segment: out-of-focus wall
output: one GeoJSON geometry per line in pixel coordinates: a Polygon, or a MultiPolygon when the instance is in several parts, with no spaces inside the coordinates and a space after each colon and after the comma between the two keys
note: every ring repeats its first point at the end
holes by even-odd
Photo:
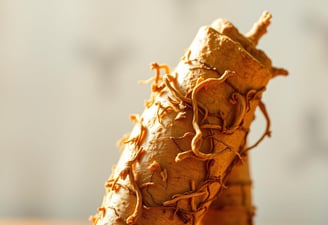
{"type": "MultiPolygon", "coordinates": [[[[100,204],[104,191],[103,185],[120,155],[115,142],[125,133],[130,131],[132,125],[128,119],[129,113],[142,113],[144,100],[149,96],[149,86],[137,86],[137,81],[153,76],[148,65],[154,61],[168,64],[174,67],[200,27],[219,17],[227,18],[240,28],[240,32],[247,32],[264,10],[272,11],[273,19],[268,34],[261,41],[259,47],[265,50],[276,66],[282,66],[290,70],[290,77],[278,77],[270,84],[264,99],[271,116],[273,135],[251,153],[252,172],[254,183],[254,200],[257,207],[257,224],[325,224],[328,220],[327,207],[328,195],[328,107],[326,96],[327,85],[328,31],[328,2],[316,0],[310,1],[244,1],[240,0],[226,1],[195,0],[159,1],[144,0],[140,1],[34,0],[26,1],[0,0],[0,217],[34,217],[87,219],[100,204]]],[[[259,113],[252,129],[251,142],[261,135],[266,124],[259,113]]]]}

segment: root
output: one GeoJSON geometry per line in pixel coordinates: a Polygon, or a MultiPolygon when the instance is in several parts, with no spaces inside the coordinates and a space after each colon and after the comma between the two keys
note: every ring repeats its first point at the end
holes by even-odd
{"type": "Polygon", "coordinates": [[[161,74],[160,72],[162,68],[165,72],[165,74],[170,74],[170,70],[168,66],[164,64],[152,63],[151,65],[151,69],[156,70],[156,72],[154,80],[152,87],[152,91],[155,92],[160,92],[164,87],[164,85],[159,83],[162,79],[161,74]]]}
{"type": "MultiPolygon", "coordinates": [[[[192,150],[185,151],[181,153],[179,153],[177,157],[175,159],[176,162],[178,162],[187,158],[193,158],[199,160],[204,161],[215,158],[227,151],[232,151],[230,147],[225,147],[225,148],[217,152],[213,153],[202,153],[206,155],[206,157],[201,158],[196,156],[193,152],[192,150]]],[[[237,154],[239,153],[235,151],[234,151],[233,152],[237,154]]]]}
{"type": "Polygon", "coordinates": [[[177,194],[172,197],[173,199],[163,202],[163,206],[167,206],[176,204],[179,201],[185,199],[197,197],[201,196],[206,194],[206,192],[193,192],[195,193],[185,194],[177,194]]]}
{"type": "Polygon", "coordinates": [[[145,84],[150,82],[153,81],[152,85],[151,86],[152,93],[150,99],[145,101],[145,107],[148,108],[149,108],[154,104],[156,95],[155,93],[161,93],[165,86],[165,83],[163,83],[163,79],[161,75],[161,70],[163,69],[165,72],[165,74],[170,74],[170,70],[168,66],[164,64],[152,63],[151,65],[151,69],[156,70],[156,74],[152,77],[147,80],[143,81],[139,81],[138,83],[145,84]]]}
{"type": "Polygon", "coordinates": [[[105,217],[106,215],[106,208],[104,207],[99,207],[97,210],[101,217],[105,217]]]}
{"type": "Polygon", "coordinates": [[[210,185],[212,185],[214,183],[219,183],[221,185],[222,189],[226,189],[227,187],[224,182],[222,177],[213,176],[209,176],[200,186],[199,190],[204,190],[205,188],[206,192],[205,192],[207,195],[205,199],[204,199],[199,207],[201,208],[207,204],[209,202],[213,201],[216,197],[217,196],[213,196],[211,197],[210,185]]]}
{"type": "Polygon", "coordinates": [[[231,97],[230,100],[230,101],[233,105],[234,104],[240,103],[237,105],[239,106],[237,110],[236,108],[236,114],[234,119],[234,123],[227,129],[223,130],[223,133],[232,133],[240,127],[240,125],[242,122],[246,113],[247,106],[246,102],[245,97],[237,92],[234,92],[231,97]]]}
{"type": "MultiPolygon", "coordinates": [[[[132,168],[133,164],[140,159],[140,154],[144,154],[144,150],[141,146],[138,151],[134,156],[134,157],[127,162],[125,167],[120,173],[118,177],[113,180],[111,180],[110,185],[108,183],[108,186],[112,186],[111,187],[114,192],[117,183],[120,178],[124,180],[128,176],[130,182],[132,186],[132,190],[136,195],[136,205],[133,213],[126,219],[126,223],[129,224],[135,224],[135,223],[140,215],[142,207],[142,195],[140,189],[137,184],[134,178],[134,176],[132,168]]],[[[129,190],[131,190],[130,187],[129,190]]]]}
{"type": "MultiPolygon", "coordinates": [[[[113,182],[112,187],[112,189],[116,186],[117,182],[120,177],[123,179],[125,179],[128,175],[131,184],[132,186],[132,190],[136,195],[136,205],[134,210],[132,214],[126,219],[126,223],[129,224],[135,224],[136,221],[140,215],[142,206],[142,195],[140,191],[140,189],[137,185],[135,181],[133,173],[132,168],[131,166],[127,166],[120,174],[113,182]]],[[[131,163],[133,162],[131,161],[130,161],[131,163]]],[[[131,190],[130,187],[129,190],[131,190]]]]}
{"type": "Polygon", "coordinates": [[[209,78],[205,80],[199,82],[194,88],[192,92],[191,103],[192,103],[193,111],[194,112],[193,117],[192,124],[195,131],[195,135],[192,140],[191,145],[191,151],[183,152],[184,153],[179,153],[176,158],[176,161],[179,161],[185,158],[189,157],[193,154],[198,158],[202,159],[203,160],[211,159],[215,157],[215,154],[211,153],[204,153],[200,152],[201,140],[202,136],[202,132],[199,126],[198,121],[198,103],[196,98],[199,91],[210,83],[216,83],[220,84],[222,83],[228,78],[233,75],[234,75],[234,72],[229,71],[225,71],[225,73],[219,78],[209,78]]]}
{"type": "MultiPolygon", "coordinates": [[[[195,198],[191,198],[191,207],[192,211],[196,211],[197,209],[195,201],[195,198]]],[[[192,180],[191,183],[191,189],[193,192],[196,191],[196,187],[195,180],[192,180]]]]}
{"type": "MultiPolygon", "coordinates": [[[[218,81],[218,79],[211,78],[199,82],[199,84],[194,88],[192,98],[192,103],[194,114],[193,121],[192,121],[194,129],[196,133],[192,141],[191,145],[192,149],[178,154],[175,160],[177,162],[189,157],[196,158],[200,160],[205,160],[212,159],[221,154],[224,150],[217,153],[203,153],[199,151],[201,145],[202,137],[202,133],[201,129],[216,129],[220,130],[224,134],[231,134],[237,130],[241,128],[242,123],[246,113],[250,110],[250,101],[258,98],[258,95],[262,93],[266,88],[262,88],[258,90],[252,89],[247,92],[245,96],[236,90],[231,96],[229,100],[231,104],[238,104],[238,108],[234,111],[236,111],[233,124],[229,125],[229,127],[226,127],[224,119],[222,125],[218,124],[205,124],[199,125],[198,120],[198,104],[195,96],[202,87],[206,86],[209,82],[218,81]]],[[[260,108],[264,114],[268,122],[269,121],[264,104],[260,102],[260,108]]],[[[225,81],[227,78],[223,79],[223,75],[220,79],[220,83],[225,81]]],[[[269,127],[263,136],[269,135],[269,127]]],[[[241,158],[240,154],[236,151],[233,152],[240,158],[241,158]]],[[[255,147],[260,143],[255,143],[255,145],[250,147],[251,148],[255,147]]],[[[207,116],[208,112],[205,110],[205,119],[207,116]]],[[[261,142],[264,137],[261,137],[258,142],[261,142]]],[[[230,75],[234,74],[232,72],[230,75]]],[[[270,121],[268,124],[270,125],[270,121]]]]}
{"type": "Polygon", "coordinates": [[[192,53],[189,49],[172,74],[169,67],[164,64],[152,63],[153,77],[143,83],[152,82],[150,99],[146,102],[145,117],[132,115],[131,118],[135,125],[130,136],[122,139],[121,143],[126,145],[117,167],[105,185],[107,192],[102,205],[98,210],[98,216],[93,218],[93,223],[109,223],[115,224],[122,223],[129,225],[135,224],[164,223],[171,224],[175,223],[197,224],[214,199],[225,188],[226,180],[234,165],[242,160],[243,154],[249,150],[256,147],[266,136],[270,136],[270,120],[265,107],[261,99],[262,90],[253,90],[254,86],[265,86],[269,79],[278,75],[286,75],[287,71],[283,69],[272,67],[271,62],[264,52],[255,48],[262,36],[266,33],[271,17],[271,13],[265,12],[246,37],[240,34],[236,28],[222,20],[222,31],[215,31],[209,26],[202,28],[191,45],[192,53]],[[250,147],[246,148],[246,139],[254,111],[258,104],[266,120],[266,129],[260,138],[250,147]],[[175,176],[176,170],[184,167],[195,170],[195,177],[183,181],[185,174],[181,173],[175,176]],[[177,166],[173,163],[174,156],[176,162],[188,159],[177,166]],[[171,213],[177,217],[168,222],[171,213]],[[235,72],[224,69],[235,69],[239,76],[235,76],[235,72]],[[160,218],[150,218],[153,214],[160,218]],[[188,160],[193,157],[197,160],[188,160]],[[146,145],[149,149],[145,150],[146,145]]]}
{"type": "Polygon", "coordinates": [[[211,154],[205,154],[199,151],[202,134],[202,132],[199,126],[198,121],[198,105],[197,101],[196,96],[201,89],[207,85],[212,82],[215,82],[219,84],[223,83],[226,79],[234,74],[234,72],[228,71],[227,71],[219,78],[209,78],[203,81],[196,85],[192,92],[192,104],[194,113],[193,118],[192,124],[194,129],[196,133],[191,143],[192,151],[197,157],[211,159],[211,158],[211,154]],[[210,158],[206,158],[209,157],[210,157],[210,158]]]}
{"type": "Polygon", "coordinates": [[[129,178],[135,192],[137,201],[136,204],[134,211],[126,220],[126,223],[129,224],[135,224],[135,223],[140,215],[142,208],[142,195],[139,188],[136,183],[134,179],[133,173],[131,167],[129,170],[129,178]]]}
{"type": "Polygon", "coordinates": [[[158,122],[163,126],[164,126],[163,120],[164,116],[170,113],[171,112],[176,112],[176,115],[175,120],[184,119],[186,116],[186,112],[180,110],[184,110],[180,108],[179,107],[181,106],[177,106],[172,103],[168,101],[169,102],[168,106],[163,106],[161,102],[159,101],[158,101],[154,103],[157,107],[157,111],[156,114],[158,122]]]}
{"type": "Polygon", "coordinates": [[[170,84],[170,79],[169,81],[168,77],[164,77],[164,82],[168,89],[170,90],[174,97],[180,100],[189,104],[193,103],[192,102],[191,99],[188,98],[184,96],[174,87],[170,84]]]}
{"type": "Polygon", "coordinates": [[[272,67],[271,69],[271,73],[273,78],[280,75],[285,76],[289,75],[288,74],[288,71],[282,68],[272,67]]]}
{"type": "Polygon", "coordinates": [[[252,145],[247,148],[246,148],[240,153],[243,154],[248,151],[256,147],[263,141],[266,136],[270,137],[271,136],[271,132],[270,130],[271,126],[271,122],[267,111],[265,105],[261,100],[259,103],[259,107],[265,118],[267,123],[266,122],[266,127],[265,131],[259,139],[252,145]]]}
{"type": "Polygon", "coordinates": [[[195,61],[196,65],[191,66],[190,69],[191,70],[201,69],[208,70],[212,71],[216,73],[220,76],[221,76],[221,73],[217,70],[218,69],[212,66],[207,64],[208,63],[202,62],[202,61],[198,59],[194,59],[190,60],[188,55],[188,63],[186,63],[192,65],[195,61]]]}
{"type": "MultiPolygon", "coordinates": [[[[134,137],[130,138],[127,139],[122,141],[123,144],[127,144],[132,143],[130,144],[135,144],[136,148],[140,150],[142,144],[145,140],[147,135],[147,127],[143,125],[143,118],[139,118],[139,116],[133,115],[129,117],[134,123],[138,123],[140,128],[140,130],[138,134],[134,137]]],[[[136,153],[139,154],[139,153],[140,152],[136,153]]]]}
{"type": "Polygon", "coordinates": [[[160,175],[162,179],[163,183],[165,183],[167,186],[167,181],[168,177],[167,170],[164,168],[160,173],[160,175]]]}
{"type": "Polygon", "coordinates": [[[267,32],[267,28],[270,24],[270,19],[271,21],[272,16],[268,11],[264,11],[259,20],[259,21],[254,24],[252,28],[245,36],[256,46],[261,37],[267,32]]]}

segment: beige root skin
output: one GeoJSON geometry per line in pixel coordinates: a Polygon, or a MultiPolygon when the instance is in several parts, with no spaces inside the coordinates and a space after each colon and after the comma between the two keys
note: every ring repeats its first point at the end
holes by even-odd
{"type": "MultiPolygon", "coordinates": [[[[93,225],[124,225],[128,224],[149,225],[155,224],[162,225],[199,224],[201,220],[216,197],[223,189],[226,178],[243,152],[250,125],[254,118],[255,110],[261,102],[261,97],[269,80],[274,76],[271,61],[262,51],[256,49],[252,40],[240,34],[232,24],[225,21],[217,23],[218,26],[206,27],[201,28],[182,60],[172,73],[167,65],[151,64],[156,73],[153,79],[151,99],[147,101],[145,110],[141,115],[131,117],[135,122],[135,126],[129,136],[122,141],[122,154],[116,167],[106,185],[106,194],[97,215],[92,218],[93,225]]],[[[252,36],[257,36],[256,31],[252,36]]]]}

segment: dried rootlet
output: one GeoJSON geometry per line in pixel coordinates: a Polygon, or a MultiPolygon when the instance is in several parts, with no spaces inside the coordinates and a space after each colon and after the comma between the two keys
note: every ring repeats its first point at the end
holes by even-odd
{"type": "Polygon", "coordinates": [[[155,75],[152,79],[152,90],[151,97],[146,103],[144,112],[140,115],[130,116],[135,125],[131,133],[121,140],[122,155],[106,184],[106,193],[97,214],[91,218],[94,225],[117,224],[160,225],[199,224],[215,199],[220,199],[219,193],[224,189],[227,178],[232,169],[247,151],[257,145],[265,136],[270,135],[269,118],[261,98],[269,80],[278,75],[286,75],[288,71],[273,67],[271,61],[262,50],[255,49],[260,37],[265,34],[272,15],[265,11],[262,16],[247,35],[243,35],[228,21],[221,19],[214,21],[212,25],[201,27],[194,40],[174,70],[170,70],[168,66],[153,63],[151,68],[155,70],[155,75]],[[245,148],[246,138],[257,107],[262,111],[268,122],[267,128],[259,141],[245,148]]]}

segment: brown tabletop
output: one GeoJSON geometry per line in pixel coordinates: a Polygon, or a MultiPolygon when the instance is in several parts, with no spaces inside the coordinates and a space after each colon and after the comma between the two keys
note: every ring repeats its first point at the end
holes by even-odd
{"type": "Polygon", "coordinates": [[[0,225],[91,225],[91,223],[86,220],[87,221],[82,221],[64,220],[54,220],[36,219],[0,219],[0,225]]]}

